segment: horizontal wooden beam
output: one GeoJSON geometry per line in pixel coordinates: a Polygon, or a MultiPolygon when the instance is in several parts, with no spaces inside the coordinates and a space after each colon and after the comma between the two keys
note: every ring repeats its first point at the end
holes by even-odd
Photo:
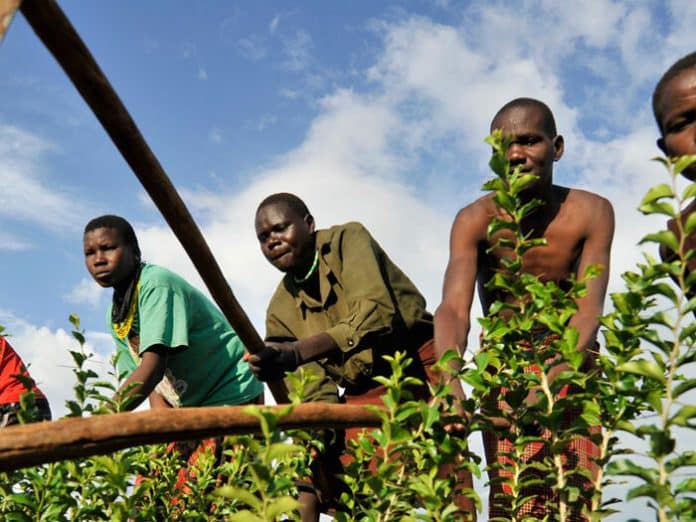
{"type": "MultiPolygon", "coordinates": [[[[259,419],[244,412],[244,406],[155,409],[146,411],[95,416],[84,418],[67,418],[56,421],[8,427],[0,430],[0,471],[9,471],[29,466],[69,459],[109,453],[129,447],[173,441],[197,439],[221,435],[256,433],[261,432],[259,419]]],[[[302,428],[313,429],[325,428],[374,427],[382,425],[379,416],[362,406],[316,403],[305,403],[296,406],[290,413],[279,420],[278,427],[282,429],[302,428]]],[[[268,409],[278,412],[287,407],[275,406],[268,409]]]]}

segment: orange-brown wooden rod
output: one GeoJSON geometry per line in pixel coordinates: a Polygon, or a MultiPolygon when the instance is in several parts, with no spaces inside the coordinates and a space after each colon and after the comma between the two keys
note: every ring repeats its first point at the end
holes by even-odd
{"type": "MultiPolygon", "coordinates": [[[[248,317],[237,301],[203,236],[178,193],[148,145],[122,102],[75,29],[54,0],[24,0],[20,10],[37,35],[59,63],[107,132],[170,226],[194,264],[214,299],[249,351],[255,353],[263,348],[263,343],[248,317]]],[[[288,402],[286,386],[280,381],[269,385],[276,401],[280,403],[288,402]]]]}
{"type": "Polygon", "coordinates": [[[0,0],[0,43],[2,42],[3,38],[7,31],[22,0],[0,0]]]}
{"type": "MultiPolygon", "coordinates": [[[[128,447],[180,440],[197,439],[220,435],[261,432],[259,419],[243,411],[244,406],[165,409],[156,409],[140,412],[103,415],[84,418],[67,418],[56,421],[8,427],[0,431],[0,471],[8,471],[34,465],[93,455],[110,453],[128,447]]],[[[296,406],[290,413],[279,420],[278,427],[282,429],[301,428],[325,428],[372,427],[382,425],[379,416],[362,406],[319,403],[304,403],[296,406]]],[[[284,407],[276,406],[268,408],[277,411],[284,407]]]]}

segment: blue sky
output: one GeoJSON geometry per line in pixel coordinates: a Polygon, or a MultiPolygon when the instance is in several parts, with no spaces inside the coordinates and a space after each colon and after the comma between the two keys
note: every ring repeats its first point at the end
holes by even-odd
{"type": "MultiPolygon", "coordinates": [[[[648,160],[658,153],[648,98],[664,68],[695,47],[696,4],[689,0],[623,2],[607,0],[587,0],[565,5],[554,1],[449,2],[445,0],[402,2],[355,1],[351,2],[82,2],[73,0],[60,3],[100,64],[199,223],[238,298],[262,334],[264,306],[280,276],[261,257],[252,228],[254,208],[264,196],[283,189],[306,199],[320,227],[350,220],[362,220],[423,291],[432,311],[437,305],[447,256],[449,227],[457,210],[475,199],[487,174],[487,149],[483,142],[491,117],[502,104],[517,96],[536,96],[552,106],[567,149],[555,172],[556,182],[598,192],[612,200],[618,217],[610,289],[620,289],[620,274],[639,259],[638,238],[661,223],[645,219],[634,210],[646,188],[664,179],[660,167],[648,160]]],[[[110,295],[88,279],[81,252],[82,228],[89,218],[105,213],[123,214],[135,225],[146,260],[169,267],[200,285],[194,269],[111,142],[63,73],[20,15],[14,21],[0,49],[0,238],[0,320],[14,336],[13,341],[60,414],[72,382],[65,353],[69,312],[78,313],[103,370],[111,348],[102,317],[110,295]]]]}

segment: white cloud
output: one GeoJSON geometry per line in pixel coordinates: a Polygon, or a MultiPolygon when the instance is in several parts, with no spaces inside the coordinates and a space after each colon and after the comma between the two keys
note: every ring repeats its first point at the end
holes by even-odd
{"type": "Polygon", "coordinates": [[[30,222],[52,230],[69,228],[81,224],[90,204],[76,205],[75,200],[78,195],[69,193],[65,188],[61,188],[52,183],[42,163],[43,154],[56,148],[53,144],[35,135],[13,126],[0,123],[0,156],[2,160],[0,167],[0,193],[2,200],[0,207],[0,218],[30,222]]]}
{"type": "Polygon", "coordinates": [[[269,24],[269,28],[268,29],[271,34],[275,33],[279,25],[281,18],[281,16],[282,15],[278,14],[274,16],[269,24]]]}
{"type": "Polygon", "coordinates": [[[207,70],[203,67],[199,67],[198,72],[198,79],[202,81],[206,81],[208,79],[208,75],[207,70]]]}
{"type": "Polygon", "coordinates": [[[299,97],[301,93],[297,90],[295,90],[287,88],[282,88],[280,91],[280,95],[286,98],[291,99],[295,99],[299,97]]]}
{"type": "Polygon", "coordinates": [[[263,132],[267,128],[272,126],[276,124],[277,120],[277,116],[273,115],[263,115],[257,123],[256,127],[259,132],[263,132]]]}
{"type": "MultiPolygon", "coordinates": [[[[64,401],[74,398],[73,387],[76,381],[72,370],[74,363],[68,351],[77,351],[79,346],[71,334],[63,329],[52,330],[44,326],[35,326],[6,311],[0,310],[0,322],[6,329],[6,333],[11,334],[8,340],[28,367],[30,373],[50,402],[54,420],[68,413],[64,401]]],[[[111,369],[110,362],[110,353],[113,343],[108,335],[97,333],[88,333],[84,352],[94,354],[88,366],[104,379],[108,379],[108,374],[111,369]]]]}
{"type": "Polygon", "coordinates": [[[11,234],[6,232],[0,231],[0,251],[23,251],[31,249],[35,247],[29,242],[23,240],[11,234]]]}
{"type": "Polygon", "coordinates": [[[97,307],[106,291],[92,280],[87,278],[82,278],[79,283],[72,288],[69,293],[64,296],[66,302],[74,304],[87,304],[92,307],[97,307]]]}
{"type": "Polygon", "coordinates": [[[181,47],[180,52],[180,56],[185,59],[197,56],[198,54],[197,46],[190,42],[185,42],[181,47]]]}
{"type": "Polygon", "coordinates": [[[298,72],[305,69],[311,64],[311,50],[313,46],[313,42],[309,33],[302,29],[297,29],[292,35],[282,37],[283,51],[285,58],[282,64],[285,69],[298,72]]]}
{"type": "Polygon", "coordinates": [[[213,143],[218,144],[222,143],[223,139],[222,132],[219,128],[215,128],[211,129],[208,136],[210,141],[213,143]]]}
{"type": "Polygon", "coordinates": [[[265,38],[257,35],[252,34],[247,37],[238,40],[236,46],[239,53],[242,57],[250,61],[255,62],[259,61],[265,58],[267,54],[267,43],[265,38]]]}

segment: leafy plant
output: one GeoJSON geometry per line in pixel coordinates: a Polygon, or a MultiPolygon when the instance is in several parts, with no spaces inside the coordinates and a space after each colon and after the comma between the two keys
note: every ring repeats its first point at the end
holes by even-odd
{"type": "MultiPolygon", "coordinates": [[[[462,471],[480,474],[477,457],[469,453],[466,435],[449,429],[461,421],[460,412],[466,412],[471,432],[503,433],[510,443],[503,460],[489,464],[493,486],[504,486],[497,501],[502,511],[494,520],[568,520],[583,517],[596,521],[619,511],[621,499],[601,499],[602,488],[625,476],[637,481],[624,499],[646,498],[659,520],[696,520],[696,450],[680,446],[678,431],[690,434],[696,427],[696,407],[693,402],[696,325],[694,321],[696,274],[688,273],[687,264],[696,254],[686,251],[685,236],[696,232],[696,217],[675,221],[677,233],[668,230],[647,235],[643,243],[658,243],[666,254],[664,261],[646,254],[635,271],[623,274],[626,291],[612,294],[614,310],[601,319],[606,348],[596,359],[598,367],[587,369],[577,347],[578,333],[567,326],[588,279],[599,273],[596,267],[562,287],[521,272],[521,255],[531,248],[543,247],[544,240],[522,232],[521,222],[540,202],[521,199],[520,194],[535,178],[507,164],[503,137],[497,133],[487,139],[495,150],[490,164],[497,177],[486,184],[504,215],[488,228],[494,247],[508,252],[487,288],[515,297],[495,302],[482,322],[484,333],[481,348],[458,375],[473,388],[472,397],[456,405],[446,384],[430,383],[432,401],[415,400],[413,389],[424,384],[404,373],[411,360],[401,352],[388,359],[392,374],[377,379],[386,389],[383,408],[373,408],[383,421],[379,428],[365,431],[347,449],[353,461],[345,467],[343,505],[333,515],[337,521],[459,521],[466,515],[458,511],[458,495],[470,496],[480,508],[480,501],[473,490],[457,489],[462,471]],[[597,444],[596,468],[586,471],[567,462],[567,447],[580,437],[597,444]],[[555,493],[545,513],[527,512],[538,485],[555,493]],[[624,444],[620,435],[644,439],[646,451],[624,444]],[[547,377],[550,369],[561,362],[567,366],[551,383],[547,377]],[[539,449],[540,458],[528,459],[526,452],[531,444],[539,449]],[[526,401],[530,389],[536,390],[536,404],[526,401]]],[[[191,467],[185,487],[175,488],[182,459],[164,444],[128,449],[108,455],[69,460],[0,474],[0,519],[11,521],[98,520],[135,521],[164,520],[211,520],[256,521],[299,520],[296,481],[308,478],[315,448],[321,451],[324,439],[313,430],[279,430],[279,420],[296,406],[312,376],[302,375],[293,382],[293,402],[277,414],[265,407],[251,406],[246,411],[260,420],[261,434],[226,437],[222,463],[210,452],[203,452],[191,467]]],[[[112,400],[119,376],[112,372],[110,381],[102,381],[90,367],[91,360],[77,316],[70,317],[78,349],[69,351],[75,364],[75,397],[67,403],[70,416],[84,416],[124,410],[126,405],[112,400]]],[[[679,193],[673,180],[695,157],[661,161],[671,172],[673,183],[656,186],[642,199],[641,212],[678,217],[686,202],[696,197],[696,183],[679,193]]],[[[21,420],[31,420],[32,394],[22,397],[21,420]]],[[[439,372],[450,372],[451,351],[440,361],[439,372]]]]}
{"type": "Polygon", "coordinates": [[[604,422],[608,430],[622,431],[645,440],[648,446],[647,451],[626,448],[619,453],[629,454],[631,458],[619,458],[608,464],[607,473],[616,476],[631,476],[639,482],[628,491],[627,500],[645,496],[659,521],[696,519],[696,480],[692,478],[696,461],[696,453],[691,446],[679,447],[676,436],[677,430],[683,430],[682,440],[687,439],[696,427],[696,407],[693,394],[696,383],[693,372],[696,359],[696,324],[692,315],[696,309],[696,273],[688,273],[688,262],[696,257],[696,251],[686,249],[686,235],[696,233],[696,213],[684,220],[678,219],[687,202],[696,196],[696,183],[689,184],[680,194],[676,185],[677,176],[696,160],[696,155],[672,159],[658,158],[670,173],[671,183],[655,186],[644,197],[639,208],[645,214],[665,215],[674,220],[677,232],[666,230],[646,235],[640,243],[657,243],[665,254],[665,261],[646,254],[636,271],[623,274],[626,292],[611,294],[615,310],[603,319],[608,356],[601,361],[610,389],[616,392],[614,397],[606,397],[604,422]]]}
{"type": "Polygon", "coordinates": [[[520,166],[512,168],[507,159],[507,140],[496,130],[486,141],[494,148],[490,165],[496,177],[484,184],[502,214],[493,218],[488,228],[490,252],[496,251],[501,264],[485,287],[491,294],[507,296],[490,305],[487,316],[480,320],[483,332],[480,351],[474,356],[474,367],[463,371],[462,379],[473,387],[473,397],[483,414],[479,424],[489,445],[499,444],[495,462],[488,462],[491,487],[497,492],[491,520],[524,520],[532,517],[559,520],[575,519],[588,510],[588,500],[597,489],[590,470],[567,462],[578,440],[584,439],[598,442],[599,406],[596,394],[597,370],[587,369],[586,354],[578,350],[578,332],[567,324],[577,309],[576,300],[586,295],[585,281],[598,275],[599,267],[590,267],[580,280],[571,279],[563,287],[553,281],[544,282],[538,277],[523,271],[522,256],[532,248],[544,248],[546,241],[539,235],[524,231],[523,220],[544,204],[540,199],[525,199],[522,192],[537,180],[536,176],[522,171],[520,166]],[[549,371],[560,363],[566,366],[552,381],[548,378],[549,371]],[[530,390],[534,390],[536,401],[529,400],[530,390]],[[498,429],[492,425],[491,419],[498,419],[498,429]],[[501,423],[510,427],[505,430],[500,428],[501,423]],[[543,498],[543,491],[552,492],[543,498]]]}
{"type": "MultiPolygon", "coordinates": [[[[469,452],[466,437],[450,434],[445,428],[447,422],[456,415],[452,402],[446,400],[450,390],[444,385],[432,386],[433,401],[414,400],[411,389],[416,386],[424,386],[423,382],[405,374],[404,370],[413,361],[403,353],[396,353],[393,357],[385,356],[391,367],[391,376],[375,378],[387,389],[383,399],[385,408],[370,407],[382,420],[381,427],[370,432],[366,430],[349,448],[352,460],[346,468],[344,479],[349,491],[341,499],[346,508],[344,512],[335,513],[338,521],[362,520],[371,522],[398,520],[445,521],[466,520],[470,514],[461,512],[456,502],[459,495],[471,497],[479,507],[481,502],[472,490],[462,490],[459,483],[462,473],[470,471],[478,475],[477,459],[469,452]]],[[[441,369],[448,368],[446,361],[441,364],[441,369]]]]}

